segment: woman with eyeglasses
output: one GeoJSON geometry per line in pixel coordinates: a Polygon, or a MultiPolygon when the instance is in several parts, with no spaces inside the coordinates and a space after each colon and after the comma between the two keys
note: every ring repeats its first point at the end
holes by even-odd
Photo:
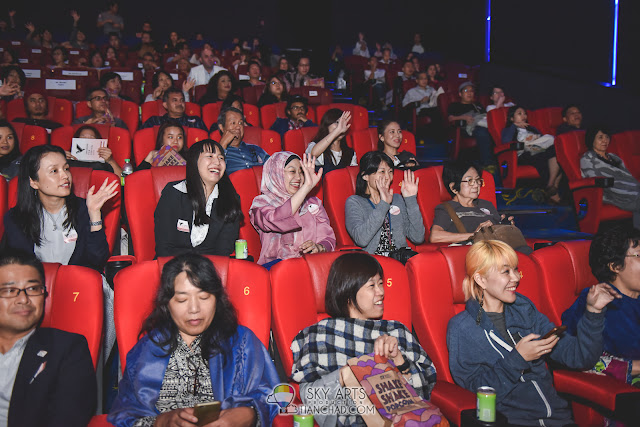
{"type": "Polygon", "coordinates": [[[281,77],[276,75],[271,77],[266,85],[263,93],[258,101],[257,105],[259,108],[265,105],[267,105],[286,101],[288,95],[285,82],[281,77]]]}
{"type": "Polygon", "coordinates": [[[118,427],[145,426],[195,426],[199,419],[194,415],[194,405],[215,401],[221,402],[221,410],[218,421],[206,425],[270,426],[278,411],[278,406],[267,403],[267,397],[279,382],[277,372],[267,350],[251,330],[238,324],[237,315],[213,263],[203,256],[190,253],[173,258],[163,268],[153,310],[143,323],[140,341],[128,352],[126,369],[118,388],[118,395],[107,418],[109,422],[118,427]]]}
{"type": "Polygon", "coordinates": [[[477,231],[484,227],[499,223],[503,219],[497,211],[495,206],[491,202],[479,198],[480,190],[485,185],[478,168],[467,162],[457,162],[444,165],[442,175],[442,181],[453,200],[438,205],[435,209],[434,216],[429,239],[430,243],[455,243],[469,241],[477,231]],[[451,208],[462,223],[467,232],[459,232],[446,205],[451,208]]]}

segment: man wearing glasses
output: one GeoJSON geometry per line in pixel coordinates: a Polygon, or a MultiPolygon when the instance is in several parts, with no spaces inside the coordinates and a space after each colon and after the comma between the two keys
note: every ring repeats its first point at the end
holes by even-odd
{"type": "Polygon", "coordinates": [[[284,136],[287,131],[307,127],[313,127],[317,125],[307,118],[308,108],[308,101],[305,97],[299,96],[291,96],[287,101],[287,105],[285,111],[287,118],[277,118],[276,120],[270,129],[278,132],[281,136],[282,140],[284,140],[284,136]]]}
{"type": "Polygon", "coordinates": [[[43,315],[45,302],[47,296],[43,266],[32,254],[0,254],[0,426],[21,426],[61,425],[68,426],[86,426],[94,412],[96,400],[96,383],[91,356],[86,340],[83,336],[55,329],[38,327],[43,315]]]}
{"type": "Polygon", "coordinates": [[[124,129],[128,129],[125,123],[120,118],[113,116],[109,108],[109,98],[107,92],[101,88],[96,88],[88,91],[87,104],[93,115],[80,117],[77,118],[71,123],[76,124],[109,124],[124,129]]]}

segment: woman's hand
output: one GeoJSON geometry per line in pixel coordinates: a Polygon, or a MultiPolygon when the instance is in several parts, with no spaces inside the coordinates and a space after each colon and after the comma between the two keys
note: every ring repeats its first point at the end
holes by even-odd
{"type": "Polygon", "coordinates": [[[381,335],[375,340],[374,345],[374,354],[379,356],[383,356],[387,358],[392,360],[396,366],[400,365],[404,363],[404,359],[400,351],[399,351],[397,338],[387,335],[381,335]]]}
{"type": "Polygon", "coordinates": [[[155,156],[157,155],[158,151],[156,150],[151,150],[147,155],[144,160],[145,161],[150,164],[151,164],[155,156]]]}
{"type": "Polygon", "coordinates": [[[255,425],[256,419],[256,411],[251,407],[236,407],[223,410],[220,413],[219,419],[211,423],[205,425],[205,427],[247,427],[255,425]]]}
{"type": "Polygon", "coordinates": [[[419,178],[416,178],[414,172],[410,170],[404,170],[404,178],[401,184],[401,193],[404,199],[411,196],[416,196],[418,191],[419,178]]]}
{"type": "Polygon", "coordinates": [[[6,80],[7,79],[5,79],[2,86],[0,86],[0,96],[12,96],[19,92],[20,91],[20,87],[18,83],[8,84],[6,80]]]}
{"type": "Polygon", "coordinates": [[[106,178],[98,191],[94,195],[95,186],[91,186],[88,191],[86,199],[86,203],[90,216],[93,213],[99,213],[105,202],[112,198],[118,194],[118,181],[114,180],[111,184],[108,184],[108,178],[106,178]]]}
{"type": "Polygon", "coordinates": [[[475,232],[477,232],[481,230],[482,228],[492,226],[493,224],[493,222],[489,220],[483,222],[476,228],[475,232]]]}
{"type": "Polygon", "coordinates": [[[158,86],[153,92],[153,98],[157,100],[157,99],[161,99],[161,98],[163,95],[164,89],[163,91],[162,87],[158,86]]]}
{"type": "Polygon", "coordinates": [[[299,250],[302,254],[310,254],[326,252],[326,248],[322,245],[314,242],[310,240],[309,240],[307,241],[306,241],[300,245],[299,250]]]}
{"type": "Polygon", "coordinates": [[[193,79],[188,79],[184,81],[183,82],[182,87],[182,91],[188,93],[195,85],[195,80],[193,79]]]}
{"type": "Polygon", "coordinates": [[[112,154],[112,150],[107,147],[101,147],[99,148],[98,149],[98,155],[107,163],[111,162],[113,159],[112,154]]]}
{"type": "Polygon", "coordinates": [[[541,335],[533,334],[529,334],[520,340],[516,346],[516,349],[522,357],[527,362],[539,359],[542,356],[550,352],[557,343],[559,338],[556,334],[546,339],[537,340],[541,335]]]}
{"type": "Polygon", "coordinates": [[[337,135],[342,135],[346,133],[349,128],[350,128],[351,124],[349,123],[351,119],[351,112],[347,110],[343,112],[340,118],[338,119],[337,126],[334,131],[337,135]]]}
{"type": "Polygon", "coordinates": [[[71,160],[77,160],[77,156],[76,158],[71,152],[68,151],[65,151],[65,153],[66,159],[71,160]]]}
{"type": "Polygon", "coordinates": [[[605,306],[616,298],[621,298],[623,297],[609,285],[605,283],[599,283],[591,287],[587,295],[586,306],[587,310],[594,313],[600,313],[605,306]]]}
{"type": "Polygon", "coordinates": [[[154,426],[159,427],[185,427],[196,426],[198,421],[197,417],[194,416],[194,408],[184,408],[182,409],[178,409],[163,413],[157,416],[155,421],[154,426]]]}
{"type": "Polygon", "coordinates": [[[302,189],[304,188],[307,194],[316,186],[322,177],[323,170],[321,167],[316,174],[315,167],[316,157],[305,153],[302,160],[301,164],[304,175],[305,180],[303,186],[299,187],[302,189]]]}
{"type": "Polygon", "coordinates": [[[381,200],[391,204],[393,199],[393,189],[390,188],[390,183],[389,179],[381,176],[377,176],[375,181],[377,189],[380,195],[381,200]]]}
{"type": "MultiPolygon", "coordinates": [[[[509,216],[507,219],[510,223],[511,225],[515,225],[514,222],[514,218],[513,216],[509,216]]],[[[506,215],[502,214],[501,216],[501,220],[500,224],[506,217],[506,215]]]]}

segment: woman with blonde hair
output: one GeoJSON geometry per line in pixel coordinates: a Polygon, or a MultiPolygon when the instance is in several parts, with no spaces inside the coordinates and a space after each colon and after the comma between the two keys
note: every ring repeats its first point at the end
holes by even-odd
{"type": "Polygon", "coordinates": [[[516,292],[521,276],[518,267],[518,257],[511,247],[500,241],[491,240],[475,243],[466,255],[466,276],[463,282],[463,289],[467,300],[465,310],[450,320],[447,333],[450,369],[456,383],[474,393],[481,385],[495,388],[497,409],[507,417],[510,425],[529,425],[564,426],[573,422],[568,402],[559,396],[553,386],[553,379],[546,365],[549,358],[572,369],[588,369],[597,361],[602,351],[605,306],[618,296],[609,285],[602,283],[593,286],[588,293],[585,312],[578,325],[576,336],[553,334],[546,338],[542,336],[555,328],[547,317],[539,312],[531,300],[516,292]]]}

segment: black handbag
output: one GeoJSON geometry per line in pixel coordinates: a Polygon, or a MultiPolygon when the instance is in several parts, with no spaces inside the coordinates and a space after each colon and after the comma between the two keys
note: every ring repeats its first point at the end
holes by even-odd
{"type": "Polygon", "coordinates": [[[408,247],[397,249],[389,252],[389,257],[401,262],[405,266],[410,258],[418,254],[417,252],[408,247]]]}

